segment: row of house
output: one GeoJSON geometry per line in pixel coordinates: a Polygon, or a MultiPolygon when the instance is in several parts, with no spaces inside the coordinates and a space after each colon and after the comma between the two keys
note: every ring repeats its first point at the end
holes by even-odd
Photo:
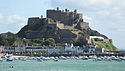
{"type": "Polygon", "coordinates": [[[103,53],[104,51],[104,49],[100,47],[96,47],[95,45],[90,45],[86,48],[81,48],[78,46],[74,46],[72,43],[71,45],[66,43],[65,46],[54,46],[56,47],[52,46],[25,46],[11,47],[7,47],[1,46],[0,48],[0,52],[5,53],[21,54],[32,54],[30,55],[35,54],[42,54],[40,55],[44,54],[42,55],[49,54],[75,54],[90,53],[103,53]]]}

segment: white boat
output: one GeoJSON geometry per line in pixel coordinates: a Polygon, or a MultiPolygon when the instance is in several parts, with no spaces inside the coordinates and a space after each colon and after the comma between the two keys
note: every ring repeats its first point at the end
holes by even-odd
{"type": "Polygon", "coordinates": [[[111,61],[112,60],[110,56],[104,56],[104,60],[107,61],[111,61]]]}
{"type": "Polygon", "coordinates": [[[66,57],[62,56],[59,57],[61,58],[59,59],[66,60],[66,57]]]}
{"type": "Polygon", "coordinates": [[[2,60],[4,59],[0,58],[0,62],[4,61],[2,60]]]}
{"type": "Polygon", "coordinates": [[[55,59],[58,59],[58,57],[55,57],[55,59]]]}
{"type": "Polygon", "coordinates": [[[88,60],[88,57],[87,56],[83,56],[82,60],[83,59],[84,60],[88,60]]]}
{"type": "Polygon", "coordinates": [[[121,60],[125,60],[125,57],[120,57],[121,60]]]}
{"type": "Polygon", "coordinates": [[[79,56],[79,59],[83,59],[83,56],[79,56]]]}
{"type": "Polygon", "coordinates": [[[101,57],[97,57],[96,61],[97,60],[98,61],[102,61],[101,57]]]}
{"type": "Polygon", "coordinates": [[[18,59],[22,61],[26,61],[26,57],[22,57],[18,58],[18,59]]]}
{"type": "Polygon", "coordinates": [[[38,58],[34,57],[28,57],[29,60],[36,60],[38,58]]]}
{"type": "Polygon", "coordinates": [[[51,61],[52,60],[56,59],[54,57],[50,57],[51,61]]]}
{"type": "Polygon", "coordinates": [[[42,59],[45,61],[50,60],[50,58],[48,57],[43,57],[42,59]]]}
{"type": "Polygon", "coordinates": [[[13,61],[13,59],[11,58],[7,58],[6,61],[13,61]]]}

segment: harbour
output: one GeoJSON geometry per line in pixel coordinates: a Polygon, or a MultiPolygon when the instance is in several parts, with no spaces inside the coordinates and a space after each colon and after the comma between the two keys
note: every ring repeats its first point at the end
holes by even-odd
{"type": "Polygon", "coordinates": [[[68,59],[64,60],[62,59],[57,60],[59,61],[49,60],[44,61],[30,60],[23,61],[19,60],[15,60],[11,62],[6,61],[0,62],[0,67],[1,71],[123,71],[125,70],[124,65],[125,65],[125,61],[113,61],[115,60],[109,61],[97,61],[89,60],[73,59],[68,59]]]}

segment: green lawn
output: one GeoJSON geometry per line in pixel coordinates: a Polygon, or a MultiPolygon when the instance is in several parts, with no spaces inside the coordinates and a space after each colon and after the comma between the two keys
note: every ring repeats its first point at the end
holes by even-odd
{"type": "Polygon", "coordinates": [[[111,43],[109,42],[105,43],[107,42],[97,41],[93,43],[95,44],[99,47],[102,47],[106,49],[107,50],[111,50],[114,51],[112,50],[117,51],[119,50],[111,43]]]}

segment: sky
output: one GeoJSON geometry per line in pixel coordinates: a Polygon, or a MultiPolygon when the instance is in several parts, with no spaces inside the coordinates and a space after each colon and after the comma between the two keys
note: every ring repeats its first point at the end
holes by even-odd
{"type": "Polygon", "coordinates": [[[105,35],[111,39],[113,39],[113,43],[117,48],[121,49],[125,49],[125,43],[124,45],[125,37],[124,39],[125,35],[125,0],[0,0],[0,33],[5,33],[9,31],[10,32],[17,33],[21,28],[27,24],[27,21],[29,17],[40,17],[42,14],[45,18],[46,16],[46,10],[49,9],[56,9],[56,7],[59,7],[61,10],[66,8],[73,11],[75,9],[77,9],[79,13],[83,13],[83,17],[84,21],[89,22],[90,27],[95,30],[96,30],[105,35]]]}

